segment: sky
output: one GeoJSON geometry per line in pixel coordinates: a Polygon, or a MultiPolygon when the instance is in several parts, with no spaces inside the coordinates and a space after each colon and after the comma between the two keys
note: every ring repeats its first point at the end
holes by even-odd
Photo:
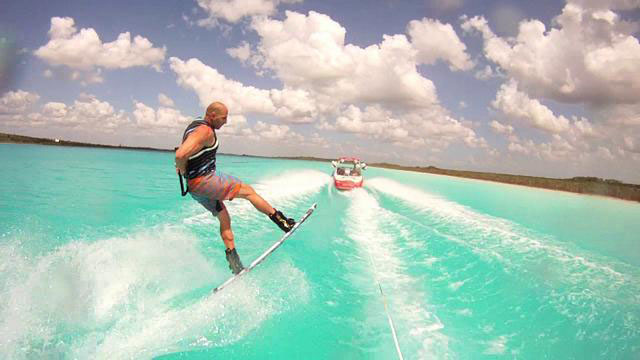
{"type": "Polygon", "coordinates": [[[97,143],[172,149],[179,144],[184,128],[213,101],[221,101],[229,107],[229,121],[218,133],[223,153],[269,156],[361,157],[364,161],[553,177],[594,176],[640,184],[640,0],[515,1],[511,0],[260,0],[104,1],[82,0],[55,1],[7,0],[0,8],[0,132],[97,143]]]}

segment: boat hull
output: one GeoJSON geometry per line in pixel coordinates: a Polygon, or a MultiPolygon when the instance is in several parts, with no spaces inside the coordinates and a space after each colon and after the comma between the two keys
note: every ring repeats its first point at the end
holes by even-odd
{"type": "Polygon", "coordinates": [[[358,180],[360,181],[348,180],[342,180],[334,179],[334,186],[339,190],[351,190],[355,188],[358,188],[363,186],[363,179],[358,180]]]}

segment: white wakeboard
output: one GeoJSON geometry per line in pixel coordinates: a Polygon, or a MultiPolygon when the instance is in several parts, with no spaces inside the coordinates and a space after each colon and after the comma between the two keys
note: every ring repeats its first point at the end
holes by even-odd
{"type": "Polygon", "coordinates": [[[256,259],[252,263],[237,274],[231,277],[224,282],[213,290],[213,294],[214,293],[218,292],[232,283],[237,279],[250,271],[264,260],[268,256],[272,253],[288,238],[298,229],[313,212],[317,208],[317,203],[314,203],[294,226],[290,231],[286,233],[277,241],[269,248],[256,259]]]}

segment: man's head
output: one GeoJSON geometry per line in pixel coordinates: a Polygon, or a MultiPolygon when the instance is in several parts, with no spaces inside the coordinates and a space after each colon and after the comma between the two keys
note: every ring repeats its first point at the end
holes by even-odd
{"type": "Polygon", "coordinates": [[[226,106],[222,103],[217,101],[212,103],[207,107],[204,119],[206,121],[215,129],[220,129],[227,122],[228,110],[226,106]]]}

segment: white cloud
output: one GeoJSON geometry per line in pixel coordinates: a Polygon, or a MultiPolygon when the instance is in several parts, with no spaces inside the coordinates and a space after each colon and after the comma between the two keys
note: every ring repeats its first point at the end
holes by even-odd
{"type": "MultiPolygon", "coordinates": [[[[624,173],[628,176],[637,176],[637,172],[627,170],[616,172],[615,167],[626,168],[638,160],[634,151],[640,141],[640,131],[637,126],[640,122],[640,97],[634,95],[640,91],[640,76],[638,72],[640,61],[640,44],[634,35],[640,28],[639,24],[622,20],[612,9],[626,9],[640,7],[640,1],[582,1],[570,0],[553,22],[553,27],[548,29],[538,20],[521,21],[516,38],[497,37],[483,17],[463,18],[462,28],[466,31],[479,31],[483,36],[485,57],[497,65],[493,72],[510,79],[500,87],[492,106],[508,118],[522,120],[509,126],[495,121],[490,123],[492,130],[505,135],[509,142],[507,149],[511,154],[539,159],[542,168],[551,163],[566,165],[556,167],[556,171],[580,171],[586,169],[602,175],[606,168],[616,173],[624,173]],[[588,105],[589,115],[595,122],[582,118],[557,115],[535,98],[546,98],[565,103],[583,103],[588,105]],[[531,134],[526,131],[519,131],[517,125],[534,127],[544,131],[535,140],[518,137],[531,134]]],[[[484,78],[484,73],[478,73],[477,77],[484,78]]]]}
{"type": "Polygon", "coordinates": [[[474,75],[474,77],[480,80],[487,80],[489,79],[497,76],[492,69],[490,65],[486,65],[484,69],[477,71],[474,75]]]}
{"type": "Polygon", "coordinates": [[[518,90],[518,85],[513,79],[501,86],[496,95],[496,99],[492,103],[493,107],[500,110],[505,114],[512,117],[524,120],[532,126],[548,132],[555,133],[566,131],[569,127],[569,120],[563,116],[556,116],[549,108],[542,104],[537,100],[529,98],[527,94],[518,90]]]}
{"type": "Polygon", "coordinates": [[[240,115],[230,115],[226,124],[219,130],[217,130],[217,133],[226,136],[241,137],[245,140],[258,141],[259,137],[255,135],[254,131],[248,126],[248,121],[244,116],[240,115]]]}
{"type": "Polygon", "coordinates": [[[38,110],[31,106],[39,99],[38,95],[19,90],[15,92],[10,92],[0,99],[0,118],[5,124],[19,128],[31,128],[45,126],[49,128],[82,128],[82,127],[104,133],[114,133],[118,128],[130,124],[129,118],[124,111],[115,111],[112,105],[105,101],[101,101],[92,95],[82,94],[70,105],[58,102],[47,102],[38,110]],[[10,110],[2,115],[4,105],[10,110]]]}
{"type": "Polygon", "coordinates": [[[530,139],[526,140],[521,140],[516,137],[512,137],[508,146],[508,150],[513,153],[531,156],[542,160],[556,162],[570,160],[574,161],[579,160],[578,156],[585,158],[587,154],[585,153],[580,153],[567,141],[559,137],[553,139],[552,141],[540,143],[536,143],[530,139]]]}
{"type": "Polygon", "coordinates": [[[269,19],[254,19],[251,25],[261,38],[258,48],[265,60],[263,67],[274,72],[289,87],[306,89],[318,98],[317,103],[322,104],[327,109],[334,109],[341,103],[371,103],[384,102],[417,107],[426,107],[437,102],[434,83],[418,73],[416,59],[417,51],[404,35],[385,36],[380,44],[362,48],[345,43],[346,30],[329,17],[312,11],[308,16],[288,11],[285,21],[269,19]]]}
{"type": "Polygon", "coordinates": [[[270,92],[250,86],[246,86],[239,82],[228,79],[216,70],[206,65],[197,59],[191,59],[184,61],[178,58],[173,57],[169,59],[170,67],[178,76],[178,84],[185,88],[194,90],[198,96],[201,104],[204,108],[214,101],[221,101],[228,106],[231,112],[241,114],[252,113],[260,113],[271,114],[275,113],[276,109],[270,98],[270,92]]]}
{"type": "Polygon", "coordinates": [[[66,104],[57,102],[49,102],[44,105],[42,109],[42,113],[45,117],[49,117],[55,119],[63,119],[68,115],[69,109],[66,104]]]}
{"type": "Polygon", "coordinates": [[[172,99],[170,98],[166,95],[162,93],[161,92],[158,96],[158,101],[161,106],[166,107],[174,107],[175,105],[172,99]]]}
{"type": "MultiPolygon", "coordinates": [[[[129,32],[121,33],[115,41],[107,43],[103,43],[95,30],[91,28],[85,28],[78,31],[74,25],[74,19],[68,17],[62,18],[53,16],[49,33],[50,41],[35,51],[35,55],[52,65],[64,65],[78,72],[94,73],[97,68],[120,69],[138,66],[150,66],[159,72],[166,53],[166,48],[154,48],[152,43],[144,37],[136,36],[132,40],[129,32]]],[[[99,75],[92,78],[89,82],[98,82],[102,79],[99,75]]]]}
{"type": "Polygon", "coordinates": [[[29,92],[22,90],[17,90],[15,91],[9,91],[4,94],[0,99],[0,114],[16,114],[25,112],[26,110],[38,101],[40,97],[38,94],[29,92]]]}
{"type": "Polygon", "coordinates": [[[423,18],[421,21],[413,20],[408,24],[407,33],[410,35],[413,46],[418,50],[417,59],[419,63],[428,64],[432,64],[439,60],[447,61],[452,71],[472,69],[474,65],[466,51],[466,46],[459,38],[451,25],[442,23],[438,20],[423,18]]]}
{"type": "Polygon", "coordinates": [[[268,124],[258,120],[254,128],[256,134],[259,138],[264,139],[271,141],[281,141],[285,140],[302,141],[304,137],[290,130],[289,126],[281,124],[268,124]]]}
{"type": "Polygon", "coordinates": [[[182,115],[180,111],[174,108],[161,106],[156,110],[140,102],[134,102],[135,109],[132,113],[138,127],[158,132],[165,132],[169,129],[178,130],[178,129],[182,130],[192,119],[189,117],[182,115]]]}
{"type": "MultiPolygon", "coordinates": [[[[483,17],[463,18],[462,28],[468,31],[479,31],[483,35],[485,56],[498,65],[511,77],[528,92],[538,97],[548,97],[563,102],[578,102],[596,104],[638,103],[640,99],[636,94],[640,93],[640,76],[638,72],[640,61],[640,43],[633,35],[638,29],[638,25],[624,21],[617,14],[610,10],[584,8],[575,2],[569,2],[558,17],[553,20],[556,26],[548,30],[540,20],[521,21],[517,37],[512,40],[498,37],[494,34],[483,17]]],[[[632,5],[617,1],[617,6],[628,7],[632,5]]],[[[594,5],[596,1],[582,1],[594,5]]]]}
{"type": "Polygon", "coordinates": [[[295,123],[308,123],[313,121],[318,114],[315,98],[306,90],[286,88],[282,90],[271,90],[270,93],[271,98],[276,109],[274,115],[282,119],[295,123]]]}
{"type": "MultiPolygon", "coordinates": [[[[169,60],[171,69],[177,74],[179,84],[196,92],[203,107],[215,100],[220,100],[229,106],[231,113],[240,114],[258,113],[273,116],[290,123],[316,122],[318,129],[347,132],[404,144],[409,143],[415,146],[436,144],[440,148],[457,141],[476,147],[487,145],[467,124],[454,119],[439,103],[433,82],[418,72],[418,51],[405,35],[385,35],[380,43],[363,48],[345,42],[346,30],[328,16],[311,11],[308,15],[287,11],[285,19],[254,18],[250,25],[260,37],[253,54],[237,55],[241,58],[250,59],[257,70],[272,73],[284,84],[282,89],[262,90],[230,79],[196,59],[182,60],[174,57],[169,60]],[[372,123],[374,118],[379,123],[377,128],[372,123]],[[257,55],[262,61],[252,61],[257,55]]],[[[465,67],[464,52],[454,52],[443,55],[460,67],[465,67]]],[[[429,25],[446,32],[451,27],[433,21],[429,25]]]]}
{"type": "Polygon", "coordinates": [[[379,106],[367,106],[363,112],[358,106],[350,105],[337,117],[335,125],[338,130],[357,134],[368,135],[377,138],[381,138],[393,141],[400,142],[408,139],[409,134],[407,130],[403,128],[404,122],[399,119],[393,118],[391,112],[379,106]]]}
{"type": "Polygon", "coordinates": [[[478,138],[474,131],[446,114],[439,109],[415,111],[409,112],[396,116],[389,110],[379,105],[368,106],[363,110],[356,106],[350,105],[337,117],[334,129],[368,137],[387,141],[395,144],[413,148],[428,145],[431,150],[440,151],[452,143],[461,142],[471,147],[487,147],[486,143],[483,138],[478,138]]]}
{"type": "Polygon", "coordinates": [[[230,48],[226,50],[229,55],[233,58],[235,58],[239,60],[243,63],[247,63],[247,62],[251,56],[251,49],[249,44],[245,41],[243,41],[241,45],[235,48],[230,48]]]}
{"type": "Polygon", "coordinates": [[[22,119],[20,123],[14,122],[14,125],[21,127],[31,127],[46,126],[50,128],[84,128],[104,133],[113,133],[123,126],[130,124],[129,118],[123,110],[116,111],[111,104],[105,101],[101,101],[92,95],[86,94],[82,94],[70,105],[58,102],[48,102],[41,107],[40,111],[34,112],[26,111],[19,115],[22,119]]]}
{"type": "Polygon", "coordinates": [[[530,143],[523,145],[517,142],[510,142],[508,146],[508,150],[511,152],[516,153],[527,155],[531,154],[532,150],[535,151],[535,146],[532,141],[528,141],[530,143]]]}
{"type": "Polygon", "coordinates": [[[131,122],[123,110],[116,111],[112,105],[105,101],[101,101],[92,95],[81,95],[68,110],[65,116],[61,120],[60,124],[69,126],[84,125],[89,125],[103,131],[112,132],[122,125],[131,122]]]}
{"type": "Polygon", "coordinates": [[[245,17],[256,16],[266,16],[273,15],[280,4],[291,4],[303,2],[302,0],[198,0],[198,5],[208,13],[208,18],[198,21],[199,26],[210,27],[218,25],[218,19],[222,19],[230,23],[236,23],[245,17]]]}
{"type": "Polygon", "coordinates": [[[490,126],[496,133],[502,134],[509,135],[513,134],[514,130],[513,126],[509,125],[505,125],[495,120],[491,121],[490,126]]]}

